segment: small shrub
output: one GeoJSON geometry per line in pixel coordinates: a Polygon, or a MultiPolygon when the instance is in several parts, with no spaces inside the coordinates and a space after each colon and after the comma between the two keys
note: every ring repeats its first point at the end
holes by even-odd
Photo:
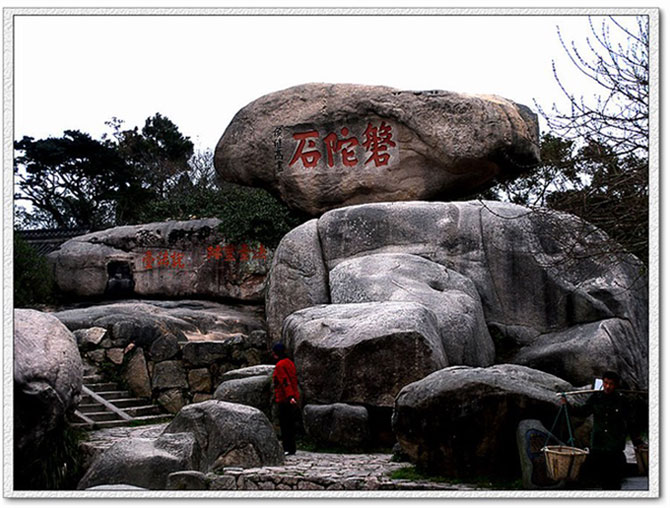
{"type": "Polygon", "coordinates": [[[55,284],[53,272],[46,259],[17,234],[15,232],[14,237],[14,307],[21,308],[30,307],[40,304],[49,304],[56,302],[55,284]]]}
{"type": "Polygon", "coordinates": [[[36,451],[39,453],[16,454],[14,462],[14,488],[18,490],[74,490],[84,473],[81,467],[82,459],[79,444],[86,436],[85,432],[65,424],[60,428],[52,432],[42,450],[36,451]]]}
{"type": "Polygon", "coordinates": [[[263,189],[253,188],[228,183],[218,189],[190,186],[171,193],[164,199],[151,202],[144,211],[141,220],[146,222],[214,217],[222,221],[218,229],[228,242],[236,243],[257,241],[270,248],[274,248],[286,233],[307,220],[307,216],[291,210],[279,200],[263,189]]]}

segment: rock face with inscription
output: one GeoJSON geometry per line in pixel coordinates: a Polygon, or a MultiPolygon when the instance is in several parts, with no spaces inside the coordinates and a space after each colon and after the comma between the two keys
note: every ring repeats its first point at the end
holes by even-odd
{"type": "Polygon", "coordinates": [[[245,301],[262,301],[265,279],[271,260],[271,251],[261,244],[249,245],[228,243],[218,230],[220,219],[200,219],[187,221],[171,221],[113,228],[76,237],[66,242],[57,250],[47,255],[53,266],[56,283],[61,291],[79,297],[103,296],[117,299],[142,296],[163,297],[189,297],[194,296],[235,299],[245,301]]]}
{"type": "Polygon", "coordinates": [[[246,185],[263,187],[280,196],[289,206],[315,216],[337,207],[371,202],[446,199],[458,197],[484,187],[495,177],[503,178],[539,161],[538,129],[537,116],[526,107],[497,96],[459,94],[445,91],[405,91],[379,86],[313,83],[297,86],[261,97],[240,110],[229,125],[216,147],[215,166],[221,179],[246,185]]]}

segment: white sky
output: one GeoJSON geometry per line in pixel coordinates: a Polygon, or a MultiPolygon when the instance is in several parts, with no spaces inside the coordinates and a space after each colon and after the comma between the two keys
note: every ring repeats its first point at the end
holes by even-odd
{"type": "Polygon", "coordinates": [[[472,16],[358,17],[344,16],[312,17],[277,16],[251,17],[209,16],[24,16],[15,18],[15,54],[14,76],[15,98],[15,140],[27,135],[37,138],[62,135],[64,129],[78,129],[98,137],[107,129],[104,123],[114,115],[126,121],[127,127],[141,126],[146,118],[158,112],[170,118],[199,148],[214,148],[236,111],[263,94],[308,82],[378,84],[404,89],[439,89],[470,93],[496,94],[533,107],[533,97],[546,108],[562,97],[551,71],[551,60],[555,57],[562,77],[576,89],[591,94],[586,82],[566,59],[555,30],[558,24],[566,39],[582,43],[589,30],[586,16],[472,16]]]}

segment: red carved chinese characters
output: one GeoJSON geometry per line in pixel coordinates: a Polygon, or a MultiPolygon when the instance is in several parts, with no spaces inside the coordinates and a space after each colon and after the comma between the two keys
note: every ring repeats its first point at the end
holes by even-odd
{"type": "MultiPolygon", "coordinates": [[[[261,244],[253,248],[244,242],[238,246],[233,244],[208,246],[206,250],[206,260],[211,260],[227,262],[247,262],[258,259],[266,261],[267,257],[267,249],[261,244]]],[[[141,260],[146,270],[163,267],[165,268],[182,269],[186,268],[184,261],[185,253],[174,251],[170,252],[166,250],[159,252],[154,256],[153,251],[147,250],[141,260]]]]}
{"type": "Polygon", "coordinates": [[[169,255],[168,251],[163,251],[158,254],[158,260],[157,265],[160,267],[168,267],[170,266],[169,255]]]}
{"type": "Polygon", "coordinates": [[[221,245],[218,245],[214,246],[208,246],[207,249],[207,259],[211,259],[213,258],[217,260],[220,259],[223,255],[221,245]]]}
{"type": "Polygon", "coordinates": [[[184,253],[178,252],[172,252],[164,251],[160,252],[154,257],[152,251],[147,251],[142,259],[145,269],[149,270],[154,268],[154,262],[157,262],[155,267],[159,268],[163,267],[168,268],[176,268],[181,269],[185,268],[184,259],[184,253]],[[170,261],[171,258],[172,264],[170,261]]]}
{"type": "Polygon", "coordinates": [[[146,269],[152,269],[153,267],[154,258],[151,251],[146,251],[145,255],[142,260],[146,269]]]}
{"type": "Polygon", "coordinates": [[[260,243],[258,248],[254,249],[254,252],[253,259],[257,259],[266,260],[267,254],[265,247],[261,244],[260,243]]]}
{"type": "Polygon", "coordinates": [[[321,153],[317,150],[313,150],[306,152],[304,150],[306,143],[308,148],[316,148],[316,142],[312,139],[307,138],[318,138],[318,131],[314,130],[306,132],[293,134],[293,138],[299,141],[299,143],[295,153],[289,164],[290,167],[300,158],[305,168],[312,168],[317,165],[321,157],[321,153]]]}
{"type": "Polygon", "coordinates": [[[171,254],[172,264],[172,268],[184,268],[183,259],[184,254],[182,253],[174,252],[171,254]]]}
{"type": "Polygon", "coordinates": [[[249,255],[251,251],[249,247],[246,243],[244,243],[239,246],[238,252],[239,254],[239,260],[242,261],[247,261],[250,259],[249,255]]]}
{"type": "Polygon", "coordinates": [[[356,148],[361,146],[359,155],[363,154],[363,147],[366,152],[370,152],[370,156],[365,160],[364,165],[374,162],[376,168],[388,165],[391,157],[390,148],[396,147],[396,143],[392,140],[392,126],[383,121],[378,126],[368,123],[367,128],[362,135],[366,141],[361,144],[355,135],[350,135],[350,130],[346,127],[340,128],[340,139],[336,132],[330,132],[322,140],[323,150],[319,151],[317,141],[321,141],[317,129],[293,134],[293,138],[299,142],[289,165],[292,166],[300,160],[307,169],[316,168],[322,157],[327,167],[333,167],[341,161],[342,165],[348,167],[355,167],[359,162],[359,158],[356,153],[356,148]]]}
{"type": "Polygon", "coordinates": [[[224,246],[223,250],[224,254],[224,261],[230,262],[234,262],[236,260],[235,257],[235,246],[231,244],[227,244],[229,245],[224,246]]]}
{"type": "MultiPolygon", "coordinates": [[[[344,139],[338,139],[336,133],[331,133],[324,138],[327,152],[327,163],[329,167],[333,167],[334,163],[334,153],[341,150],[341,157],[343,165],[350,167],[355,166],[358,161],[353,148],[359,144],[358,139],[354,136],[344,139]]],[[[349,134],[349,130],[345,126],[341,131],[342,136],[346,136],[349,134]]]]}
{"type": "Polygon", "coordinates": [[[241,262],[246,262],[257,259],[266,260],[267,258],[267,249],[261,244],[253,248],[245,243],[243,243],[238,246],[231,244],[227,244],[222,248],[220,245],[207,247],[207,260],[214,259],[218,261],[221,259],[225,262],[234,262],[238,260],[241,262]]]}
{"type": "Polygon", "coordinates": [[[396,147],[395,143],[391,139],[392,135],[391,131],[391,127],[382,121],[378,129],[369,123],[364,135],[366,140],[363,144],[367,150],[373,153],[365,162],[366,165],[373,160],[376,167],[387,165],[391,155],[385,152],[391,147],[396,147]]]}

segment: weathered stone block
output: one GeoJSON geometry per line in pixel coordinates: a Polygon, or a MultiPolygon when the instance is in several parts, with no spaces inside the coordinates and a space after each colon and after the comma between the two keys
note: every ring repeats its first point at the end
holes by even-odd
{"type": "Polygon", "coordinates": [[[184,368],[181,361],[164,361],[155,364],[152,380],[152,385],[154,390],[158,389],[159,390],[170,388],[188,388],[188,384],[184,368]]]}
{"type": "Polygon", "coordinates": [[[207,368],[202,368],[198,369],[192,369],[188,371],[188,383],[191,390],[195,392],[212,392],[212,387],[211,376],[207,368]]]}

